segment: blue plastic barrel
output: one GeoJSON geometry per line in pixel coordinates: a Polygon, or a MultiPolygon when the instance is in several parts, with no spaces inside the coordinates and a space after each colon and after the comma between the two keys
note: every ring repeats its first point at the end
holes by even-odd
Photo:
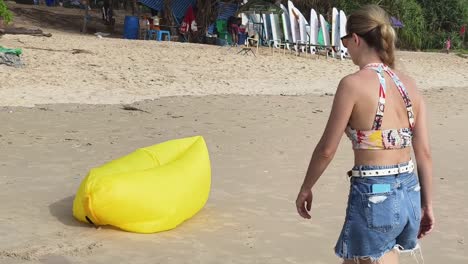
{"type": "Polygon", "coordinates": [[[136,16],[126,16],[124,22],[124,38],[127,39],[138,39],[139,31],[139,18],[136,16]]]}
{"type": "Polygon", "coordinates": [[[55,0],[46,0],[45,3],[46,1],[46,6],[54,6],[55,2],[55,0]]]}

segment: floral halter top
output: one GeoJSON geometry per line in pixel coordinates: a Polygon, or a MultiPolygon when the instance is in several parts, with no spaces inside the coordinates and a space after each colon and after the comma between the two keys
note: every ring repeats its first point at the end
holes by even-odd
{"type": "Polygon", "coordinates": [[[378,105],[373,125],[371,130],[360,130],[354,129],[348,124],[345,132],[352,142],[353,146],[353,149],[374,149],[378,150],[383,149],[399,149],[413,146],[412,145],[413,128],[415,124],[412,104],[405,87],[404,86],[397,76],[388,66],[381,63],[367,64],[363,69],[371,69],[377,72],[380,83],[379,98],[378,105]],[[393,80],[397,88],[405,103],[409,122],[409,128],[389,129],[381,130],[381,126],[385,108],[386,88],[386,84],[384,76],[385,71],[393,80]]]}

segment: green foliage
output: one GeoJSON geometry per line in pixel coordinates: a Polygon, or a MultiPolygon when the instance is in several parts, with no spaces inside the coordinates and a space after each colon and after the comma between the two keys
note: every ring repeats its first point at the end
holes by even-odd
{"type": "Polygon", "coordinates": [[[459,34],[454,34],[450,32],[439,31],[435,31],[425,36],[423,45],[422,49],[440,49],[438,50],[445,48],[445,43],[449,36],[451,39],[452,47],[457,47],[461,45],[461,38],[457,35],[459,34]]]}
{"type": "Polygon", "coordinates": [[[460,28],[464,25],[468,25],[468,0],[446,0],[442,1],[426,0],[417,0],[423,8],[425,18],[427,22],[426,25],[426,33],[424,39],[423,48],[428,49],[432,48],[439,49],[444,48],[445,42],[450,36],[453,48],[463,48],[463,43],[462,36],[459,35],[460,28]]]}
{"type": "MultiPolygon", "coordinates": [[[[406,49],[439,49],[444,47],[444,44],[448,37],[451,37],[453,47],[460,48],[467,45],[462,43],[462,37],[459,36],[459,32],[462,25],[468,25],[468,0],[335,0],[331,1],[319,0],[293,0],[294,4],[307,16],[308,10],[312,8],[325,15],[330,13],[333,6],[343,10],[348,14],[366,4],[378,4],[383,8],[392,16],[394,16],[403,22],[405,26],[401,29],[397,29],[398,39],[398,47],[406,49]]],[[[287,4],[286,0],[281,1],[287,4]]],[[[464,41],[468,41],[467,37],[464,41]]]]}
{"type": "Polygon", "coordinates": [[[461,25],[468,22],[468,18],[467,14],[468,10],[468,0],[417,0],[424,9],[424,15],[427,22],[427,29],[430,31],[451,31],[458,30],[461,25]]]}
{"type": "Polygon", "coordinates": [[[419,4],[414,0],[408,0],[404,1],[397,1],[396,10],[397,14],[393,14],[402,20],[405,26],[402,28],[397,30],[398,36],[398,46],[402,48],[409,49],[421,49],[423,46],[424,38],[426,34],[425,30],[426,26],[425,20],[423,14],[423,10],[419,4]]]}
{"type": "Polygon", "coordinates": [[[344,0],[335,0],[335,3],[336,7],[340,9],[345,11],[347,15],[348,14],[351,13],[357,9],[359,9],[361,6],[369,4],[376,4],[381,5],[381,2],[383,1],[375,0],[356,0],[352,1],[344,0]]]}
{"type": "Polygon", "coordinates": [[[6,24],[7,24],[12,21],[13,16],[12,15],[12,14],[8,9],[5,3],[4,4],[4,0],[0,0],[0,19],[1,17],[6,24]]]}
{"type": "Polygon", "coordinates": [[[468,55],[468,49],[460,49],[455,51],[458,52],[456,53],[463,55],[468,55]]]}
{"type": "MultiPolygon", "coordinates": [[[[319,0],[305,0],[295,1],[293,0],[294,5],[303,13],[307,19],[310,15],[310,9],[313,7],[317,12],[322,14],[325,15],[325,16],[331,12],[333,5],[333,1],[319,0]]],[[[283,0],[283,4],[287,7],[287,0],[283,0]]]]}

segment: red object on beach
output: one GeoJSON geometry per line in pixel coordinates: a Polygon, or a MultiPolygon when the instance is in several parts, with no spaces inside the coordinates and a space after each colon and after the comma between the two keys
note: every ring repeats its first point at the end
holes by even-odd
{"type": "Polygon", "coordinates": [[[192,29],[192,24],[195,20],[195,17],[193,9],[191,5],[190,5],[187,10],[184,18],[179,29],[182,34],[189,32],[190,30],[194,31],[198,30],[193,28],[192,29]]]}

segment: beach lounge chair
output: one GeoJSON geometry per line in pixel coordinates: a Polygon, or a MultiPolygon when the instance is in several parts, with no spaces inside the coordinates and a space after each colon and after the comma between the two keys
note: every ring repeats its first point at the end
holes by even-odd
{"type": "Polygon", "coordinates": [[[246,42],[246,46],[241,49],[238,53],[238,54],[245,55],[252,53],[256,58],[256,55],[258,52],[260,41],[258,34],[256,34],[254,38],[250,37],[247,37],[246,42]],[[256,47],[255,52],[252,49],[252,47],[256,47]]]}

